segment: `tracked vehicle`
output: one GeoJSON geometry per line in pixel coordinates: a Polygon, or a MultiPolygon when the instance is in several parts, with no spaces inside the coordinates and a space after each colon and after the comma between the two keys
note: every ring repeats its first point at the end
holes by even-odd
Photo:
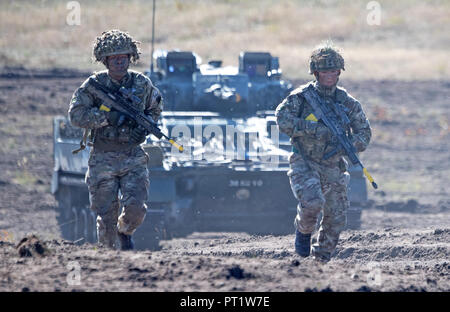
{"type": "MultiPolygon", "coordinates": [[[[135,238],[137,248],[157,248],[158,240],[185,235],[195,231],[239,231],[262,234],[292,234],[297,202],[292,193],[286,173],[289,167],[287,158],[291,148],[288,137],[278,131],[274,114],[275,108],[292,89],[291,84],[282,79],[278,59],[265,52],[241,52],[238,67],[222,67],[220,61],[211,61],[204,65],[196,54],[188,51],[156,51],[153,56],[157,67],[147,73],[164,97],[164,110],[160,122],[163,131],[184,145],[185,151],[181,153],[166,142],[149,136],[144,147],[149,154],[150,185],[147,215],[143,225],[136,231],[135,238]]],[[[82,134],[81,129],[73,128],[65,117],[55,117],[54,122],[54,158],[55,164],[51,190],[59,201],[61,231],[66,239],[96,242],[95,216],[89,209],[89,196],[84,180],[89,153],[89,148],[75,155],[70,152],[78,146],[82,134]]],[[[366,183],[360,170],[351,167],[350,198],[352,204],[348,214],[349,228],[359,228],[361,207],[367,200],[366,183]]]]}

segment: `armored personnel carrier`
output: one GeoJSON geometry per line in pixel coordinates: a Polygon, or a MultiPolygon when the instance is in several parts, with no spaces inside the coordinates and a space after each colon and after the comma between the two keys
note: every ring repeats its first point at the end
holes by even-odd
{"type": "MultiPolygon", "coordinates": [[[[291,148],[288,137],[278,131],[274,114],[275,108],[292,89],[291,84],[282,79],[278,59],[265,52],[242,52],[239,56],[239,67],[224,67],[217,60],[202,64],[200,59],[195,53],[184,51],[161,51],[154,52],[155,70],[150,70],[147,74],[163,94],[164,110],[160,122],[161,129],[184,146],[183,154],[166,142],[149,136],[144,147],[149,154],[150,185],[147,216],[142,226],[136,231],[135,238],[137,248],[156,248],[159,240],[188,234],[194,231],[239,231],[262,234],[282,234],[293,233],[293,223],[297,202],[292,193],[286,173],[289,167],[288,158],[291,148]]],[[[61,231],[67,239],[96,242],[95,216],[89,209],[89,196],[84,180],[89,153],[88,149],[74,155],[70,152],[78,146],[82,134],[81,129],[73,128],[65,117],[55,117],[54,122],[54,157],[55,165],[52,183],[52,190],[59,202],[61,231]]],[[[366,183],[360,170],[351,167],[350,199],[352,206],[348,216],[350,228],[359,227],[361,205],[367,201],[366,183]]]]}

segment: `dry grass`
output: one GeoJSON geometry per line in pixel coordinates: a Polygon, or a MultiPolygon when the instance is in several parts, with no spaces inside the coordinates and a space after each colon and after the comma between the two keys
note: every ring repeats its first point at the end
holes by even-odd
{"type": "MultiPolygon", "coordinates": [[[[285,74],[290,78],[307,78],[307,59],[312,48],[321,41],[330,38],[343,48],[348,65],[345,77],[356,79],[448,79],[450,72],[447,59],[450,41],[447,32],[450,22],[450,3],[446,1],[381,1],[381,26],[369,26],[366,21],[368,1],[289,1],[249,0],[245,1],[177,0],[166,1],[158,0],[157,5],[156,48],[188,50],[195,50],[205,61],[213,58],[224,60],[224,65],[236,65],[241,50],[266,50],[279,57],[285,74]]],[[[22,1],[0,3],[0,66],[21,65],[28,67],[67,67],[92,70],[101,68],[91,63],[91,50],[93,39],[104,30],[115,28],[126,30],[142,42],[143,57],[137,67],[141,70],[148,67],[150,62],[151,22],[152,8],[150,0],[108,1],[95,1],[81,0],[81,26],[70,26],[66,24],[67,10],[65,1],[22,1]]]]}

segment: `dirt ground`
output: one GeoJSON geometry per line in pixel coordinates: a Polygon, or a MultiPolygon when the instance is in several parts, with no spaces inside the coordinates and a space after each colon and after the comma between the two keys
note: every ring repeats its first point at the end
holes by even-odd
{"type": "Polygon", "coordinates": [[[343,77],[342,85],[363,104],[374,131],[373,142],[361,158],[379,185],[379,190],[369,189],[369,205],[363,210],[361,230],[344,231],[334,256],[329,263],[323,264],[296,256],[293,249],[294,235],[278,236],[256,236],[243,233],[195,233],[187,237],[161,242],[162,250],[125,252],[108,250],[89,244],[77,245],[62,239],[56,219],[58,214],[56,201],[50,191],[52,167],[52,118],[56,115],[65,115],[72,92],[88,74],[66,70],[28,71],[21,69],[2,68],[0,75],[0,291],[253,291],[450,291],[450,205],[449,192],[450,160],[449,155],[450,81],[399,82],[395,81],[347,81],[343,77]],[[33,233],[38,237],[20,243],[23,238],[33,233]]]}

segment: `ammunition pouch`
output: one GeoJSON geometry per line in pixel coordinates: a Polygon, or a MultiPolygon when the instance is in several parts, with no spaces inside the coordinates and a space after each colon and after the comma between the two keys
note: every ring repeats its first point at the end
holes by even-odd
{"type": "Polygon", "coordinates": [[[140,145],[131,141],[131,134],[134,127],[130,127],[132,122],[133,126],[134,126],[134,122],[127,120],[123,125],[119,127],[107,126],[94,130],[95,132],[93,140],[93,145],[94,149],[103,151],[107,152],[114,151],[121,151],[135,147],[135,146],[140,145]]]}
{"type": "Polygon", "coordinates": [[[129,142],[125,143],[121,143],[113,141],[97,140],[93,143],[93,149],[97,151],[108,152],[118,152],[128,150],[133,148],[139,145],[140,144],[133,144],[129,142]]]}

